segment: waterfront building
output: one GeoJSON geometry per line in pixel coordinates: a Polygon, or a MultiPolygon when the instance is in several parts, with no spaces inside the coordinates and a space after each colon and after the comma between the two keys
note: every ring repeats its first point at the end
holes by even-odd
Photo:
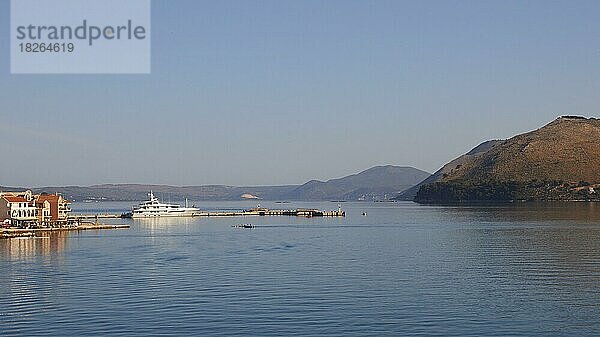
{"type": "Polygon", "coordinates": [[[69,207],[70,202],[58,194],[43,194],[35,196],[35,203],[41,203],[48,202],[50,209],[50,222],[57,224],[66,224],[67,222],[69,212],[71,211],[69,207]]]}
{"type": "Polygon", "coordinates": [[[42,201],[37,201],[35,202],[36,212],[36,217],[38,224],[45,227],[51,224],[52,223],[51,212],[51,205],[49,201],[48,200],[44,200],[42,201]]]}
{"type": "Polygon", "coordinates": [[[23,225],[36,223],[37,218],[36,215],[36,208],[34,203],[29,201],[25,197],[8,194],[4,194],[0,196],[0,221],[10,220],[12,225],[23,225]]]}
{"type": "Polygon", "coordinates": [[[43,226],[58,225],[65,225],[68,221],[69,208],[70,202],[58,194],[45,194],[35,195],[30,190],[19,192],[8,192],[0,193],[0,222],[7,222],[14,226],[35,225],[43,226]]]}

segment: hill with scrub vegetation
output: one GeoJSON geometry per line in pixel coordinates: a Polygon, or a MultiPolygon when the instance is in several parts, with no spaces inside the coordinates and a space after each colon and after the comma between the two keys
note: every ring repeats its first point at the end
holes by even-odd
{"type": "Polygon", "coordinates": [[[433,175],[412,189],[412,193],[416,193],[415,202],[449,202],[539,200],[600,200],[600,119],[571,116],[564,116],[537,130],[516,136],[507,140],[486,142],[446,165],[433,175]]]}

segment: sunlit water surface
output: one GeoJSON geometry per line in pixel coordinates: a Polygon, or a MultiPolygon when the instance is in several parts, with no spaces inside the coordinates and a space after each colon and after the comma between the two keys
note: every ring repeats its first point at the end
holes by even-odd
{"type": "MultiPolygon", "coordinates": [[[[539,335],[600,336],[600,204],[572,203],[446,207],[421,206],[411,203],[343,203],[347,218],[310,218],[272,217],[117,220],[111,222],[131,224],[131,229],[52,234],[45,238],[0,240],[0,335],[54,335],[61,336],[110,335],[251,335],[255,336],[310,335],[429,335],[452,336],[539,335]],[[254,223],[255,229],[231,228],[240,223],[254,223]]],[[[121,212],[131,207],[131,203],[73,204],[75,212],[121,212]]],[[[197,204],[207,210],[236,210],[256,206],[251,202],[205,202],[197,204]]],[[[269,208],[312,207],[322,209],[337,209],[337,203],[262,203],[269,208]]]]}

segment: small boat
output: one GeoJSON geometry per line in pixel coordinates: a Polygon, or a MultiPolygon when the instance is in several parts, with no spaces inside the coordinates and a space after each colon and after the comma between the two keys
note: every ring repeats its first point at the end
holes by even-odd
{"type": "Polygon", "coordinates": [[[231,227],[238,228],[251,229],[255,228],[255,226],[251,224],[237,224],[239,225],[235,225],[231,227]]]}

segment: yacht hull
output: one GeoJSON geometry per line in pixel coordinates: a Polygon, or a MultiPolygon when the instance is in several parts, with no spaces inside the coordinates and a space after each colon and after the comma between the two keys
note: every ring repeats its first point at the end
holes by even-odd
{"type": "Polygon", "coordinates": [[[144,218],[165,217],[191,217],[195,216],[200,212],[198,211],[192,211],[188,212],[183,212],[179,213],[172,212],[150,213],[133,213],[132,218],[144,218]]]}

